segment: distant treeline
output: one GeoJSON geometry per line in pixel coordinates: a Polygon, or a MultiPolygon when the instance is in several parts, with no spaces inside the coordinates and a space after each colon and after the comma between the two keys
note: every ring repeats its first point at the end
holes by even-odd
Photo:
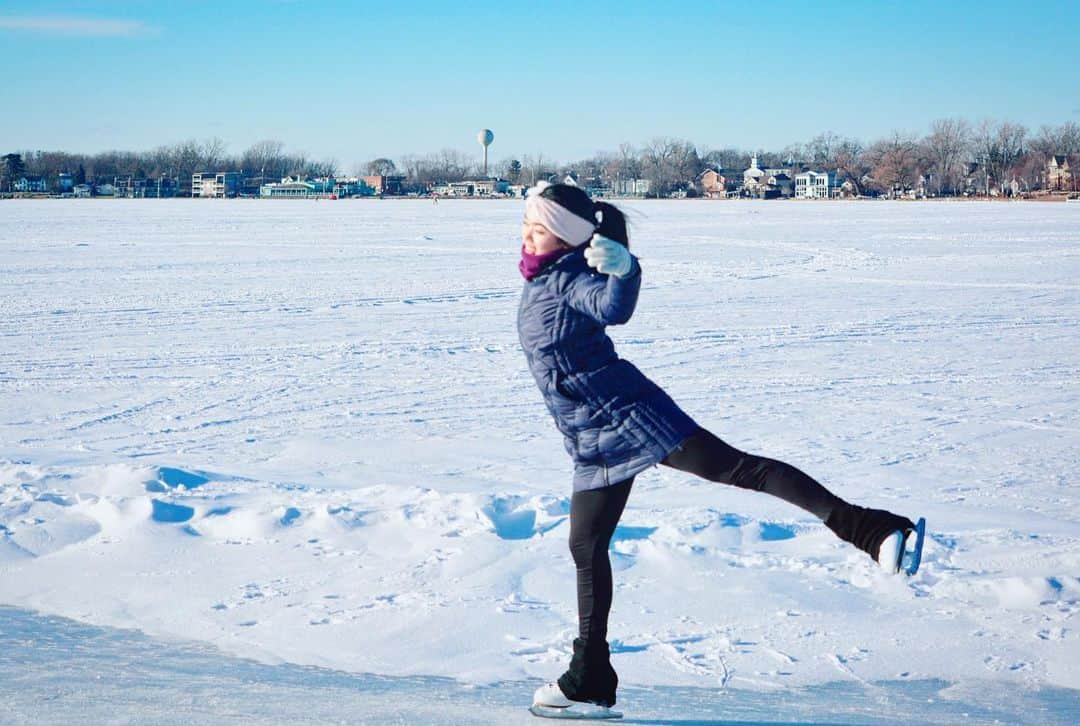
{"type": "MultiPolygon", "coordinates": [[[[987,119],[975,125],[960,117],[935,120],[926,136],[897,132],[868,143],[829,131],[781,149],[707,148],[682,139],[661,136],[639,146],[623,143],[615,151],[602,151],[586,159],[564,162],[540,154],[506,157],[488,170],[512,183],[528,184],[572,172],[580,180],[648,179],[651,196],[665,196],[683,189],[693,192],[694,181],[705,168],[722,169],[728,175],[741,174],[755,155],[761,168],[800,167],[836,173],[840,179],[849,180],[859,194],[889,194],[919,185],[935,195],[957,194],[977,173],[983,193],[1017,184],[1024,191],[1044,189],[1047,165],[1052,156],[1080,156],[1080,124],[1045,125],[1034,132],[1020,124],[987,119]]],[[[371,160],[343,169],[336,160],[312,160],[303,154],[287,152],[282,141],[260,141],[238,155],[229,155],[221,138],[199,142],[191,140],[143,152],[115,151],[87,154],[56,151],[11,152],[0,167],[0,191],[9,191],[21,174],[46,179],[52,189],[59,173],[72,174],[75,184],[125,177],[148,179],[165,176],[177,180],[182,188],[190,185],[191,174],[202,171],[241,171],[248,179],[277,180],[287,176],[404,175],[404,191],[424,191],[434,185],[480,176],[480,158],[454,150],[371,160]]],[[[1079,174],[1073,172],[1071,186],[1075,191],[1079,174]]],[[[1080,160],[1072,159],[1070,166],[1077,170],[1080,160]]]]}

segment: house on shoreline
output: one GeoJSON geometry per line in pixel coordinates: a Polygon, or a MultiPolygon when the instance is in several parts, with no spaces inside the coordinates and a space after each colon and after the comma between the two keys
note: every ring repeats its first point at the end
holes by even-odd
{"type": "Polygon", "coordinates": [[[12,186],[13,190],[18,193],[48,193],[48,186],[47,181],[44,177],[38,176],[24,175],[17,179],[12,186]]]}
{"type": "Polygon", "coordinates": [[[203,172],[192,174],[191,198],[234,198],[239,196],[242,186],[242,176],[240,172],[232,171],[228,172],[203,172]]]}
{"type": "Polygon", "coordinates": [[[743,179],[742,190],[743,196],[758,197],[763,199],[788,198],[794,196],[794,183],[787,168],[771,168],[761,169],[758,165],[758,158],[755,154],[751,160],[751,166],[743,172],[743,179]]]}
{"type": "Polygon", "coordinates": [[[699,175],[695,181],[700,190],[703,197],[710,199],[726,199],[732,192],[737,193],[737,186],[734,180],[723,174],[723,170],[708,168],[699,175]]]}
{"type": "Polygon", "coordinates": [[[259,197],[274,199],[333,199],[360,196],[372,196],[376,193],[374,188],[368,185],[363,179],[355,177],[350,178],[322,177],[307,179],[299,176],[293,177],[283,177],[281,181],[264,184],[259,188],[259,197]]]}
{"type": "Polygon", "coordinates": [[[795,176],[795,199],[831,199],[838,196],[840,187],[837,181],[837,175],[832,172],[826,172],[806,171],[795,176]]]}
{"type": "Polygon", "coordinates": [[[430,192],[434,196],[452,198],[489,198],[513,196],[512,187],[509,181],[498,178],[477,178],[479,179],[466,180],[435,185],[430,192]]]}
{"type": "Polygon", "coordinates": [[[1076,191],[1078,187],[1075,167],[1080,167],[1080,155],[1072,155],[1071,162],[1069,155],[1053,155],[1048,159],[1044,173],[1046,189],[1052,191],[1076,191]]]}
{"type": "Polygon", "coordinates": [[[171,198],[179,195],[179,184],[178,180],[164,176],[152,179],[128,177],[116,177],[113,182],[113,196],[120,198],[171,198]]]}
{"type": "Polygon", "coordinates": [[[359,178],[359,180],[374,190],[374,194],[380,196],[395,195],[393,196],[401,195],[407,180],[406,176],[402,175],[368,175],[359,178]]]}

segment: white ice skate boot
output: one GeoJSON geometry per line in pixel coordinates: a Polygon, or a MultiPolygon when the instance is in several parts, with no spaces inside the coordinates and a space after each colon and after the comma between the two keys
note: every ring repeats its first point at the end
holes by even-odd
{"type": "Polygon", "coordinates": [[[565,697],[557,682],[551,682],[537,689],[534,695],[534,701],[529,710],[536,716],[547,718],[578,719],[615,719],[622,718],[622,713],[614,711],[607,707],[594,704],[572,701],[565,697]]]}
{"type": "Polygon", "coordinates": [[[903,571],[909,576],[915,574],[920,564],[925,532],[925,518],[920,518],[913,530],[904,531],[896,530],[883,541],[878,550],[877,561],[882,568],[891,574],[896,574],[903,571]],[[909,534],[915,534],[915,541],[912,549],[906,549],[906,544],[909,534]]]}
{"type": "Polygon", "coordinates": [[[880,546],[877,557],[877,561],[882,568],[891,574],[895,574],[899,572],[904,550],[904,545],[905,537],[902,531],[896,530],[883,541],[880,546]]]}

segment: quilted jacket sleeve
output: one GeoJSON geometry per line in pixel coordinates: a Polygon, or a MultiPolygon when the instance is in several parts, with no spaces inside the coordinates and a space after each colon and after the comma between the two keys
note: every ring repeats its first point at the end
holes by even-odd
{"type": "Polygon", "coordinates": [[[585,314],[604,325],[624,324],[629,321],[635,309],[641,284],[641,269],[637,259],[633,257],[631,273],[623,278],[605,275],[582,274],[577,276],[567,293],[567,303],[576,310],[585,314]]]}

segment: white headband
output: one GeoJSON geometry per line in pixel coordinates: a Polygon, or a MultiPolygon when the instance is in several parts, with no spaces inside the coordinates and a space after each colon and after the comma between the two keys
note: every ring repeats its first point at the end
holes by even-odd
{"type": "Polygon", "coordinates": [[[556,202],[542,197],[540,193],[550,183],[541,181],[528,190],[526,200],[526,217],[545,226],[564,241],[574,247],[579,247],[590,240],[597,227],[596,222],[588,220],[575,214],[556,202]]]}

